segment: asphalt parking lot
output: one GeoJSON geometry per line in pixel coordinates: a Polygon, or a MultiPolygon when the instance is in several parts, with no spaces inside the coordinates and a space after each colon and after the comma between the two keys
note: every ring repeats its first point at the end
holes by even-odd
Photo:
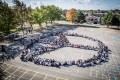
{"type": "Polygon", "coordinates": [[[67,80],[69,79],[64,79],[59,77],[51,76],[50,75],[39,72],[36,72],[29,69],[23,68],[19,66],[11,65],[6,63],[2,63],[4,64],[1,64],[0,68],[1,66],[4,71],[5,75],[5,80],[67,80]]]}
{"type": "MultiPolygon", "coordinates": [[[[110,58],[109,62],[98,65],[93,67],[81,68],[75,66],[67,67],[56,68],[44,66],[38,65],[33,64],[35,63],[27,62],[22,62],[18,57],[14,60],[8,61],[10,62],[5,62],[5,63],[0,65],[0,66],[4,71],[6,75],[5,78],[5,80],[120,80],[120,31],[111,29],[101,28],[91,28],[79,27],[73,30],[68,30],[68,32],[72,33],[72,32],[85,35],[90,36],[92,37],[100,40],[108,46],[112,52],[109,57],[110,58]]],[[[80,51],[79,55],[78,54],[77,56],[77,51],[73,50],[60,50],[56,53],[60,53],[59,54],[64,52],[68,54],[63,60],[67,60],[71,59],[71,58],[76,59],[77,57],[83,55],[82,58],[83,59],[92,55],[91,52],[89,55],[89,51],[81,50],[80,51]],[[68,57],[72,57],[70,58],[68,57]]],[[[80,43],[85,43],[89,45],[96,45],[88,41],[84,40],[85,41],[80,41],[80,43]]],[[[42,57],[49,57],[49,58],[53,56],[52,53],[55,54],[55,52],[51,52],[50,55],[50,56],[43,55],[42,57]]],[[[66,55],[62,54],[61,55],[61,56],[57,54],[57,57],[53,57],[55,58],[60,57],[59,59],[66,55]]],[[[76,42],[76,40],[71,38],[69,38],[71,41],[76,42]]]]}

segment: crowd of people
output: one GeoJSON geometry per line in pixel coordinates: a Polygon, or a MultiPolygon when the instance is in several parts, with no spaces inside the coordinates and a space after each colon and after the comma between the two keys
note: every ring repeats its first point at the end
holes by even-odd
{"type": "MultiPolygon", "coordinates": [[[[29,37],[22,36],[18,37],[17,38],[17,34],[11,34],[8,36],[12,38],[16,40],[14,41],[19,41],[21,45],[22,43],[24,47],[24,50],[22,50],[21,59],[21,60],[26,62],[29,61],[34,62],[36,64],[41,65],[54,67],[67,66],[77,65],[79,67],[84,67],[93,66],[101,63],[102,62],[107,62],[109,59],[109,51],[108,47],[103,44],[103,42],[97,39],[95,39],[91,37],[86,36],[77,34],[78,33],[71,33],[73,34],[68,33],[54,32],[49,32],[45,34],[40,35],[42,34],[33,35],[29,37]],[[53,59],[40,58],[39,55],[41,55],[47,52],[50,52],[64,47],[69,47],[82,49],[89,50],[97,51],[97,54],[99,55],[93,55],[93,57],[86,60],[82,60],[80,59],[76,61],[62,61],[64,62],[57,61],[53,59]],[[85,38],[87,39],[95,42],[98,43],[98,47],[85,45],[77,44],[70,43],[68,39],[67,40],[66,36],[72,36],[85,38]],[[49,37],[52,37],[54,36],[58,37],[54,39],[49,39],[49,37]]],[[[18,48],[20,47],[16,48],[10,47],[12,46],[6,47],[0,46],[0,51],[3,51],[8,54],[4,54],[0,56],[0,60],[4,60],[3,61],[14,59],[16,56],[20,55],[21,50],[18,48]]]]}
{"type": "Polygon", "coordinates": [[[30,34],[32,34],[32,29],[31,28],[29,29],[25,29],[24,32],[25,35],[30,34]]]}
{"type": "Polygon", "coordinates": [[[0,61],[8,61],[14,59],[18,56],[20,55],[21,50],[18,48],[20,47],[14,48],[10,46],[9,47],[7,46],[2,46],[2,48],[1,52],[3,52],[3,53],[0,57],[0,61]]]}
{"type": "Polygon", "coordinates": [[[34,38],[35,41],[32,40],[33,43],[22,52],[21,59],[23,61],[27,61],[25,62],[29,61],[34,62],[36,64],[41,65],[54,67],[67,66],[77,65],[79,67],[84,67],[93,66],[101,63],[102,62],[107,62],[109,59],[109,50],[107,46],[104,45],[106,44],[102,44],[104,43],[99,40],[95,39],[94,39],[91,37],[86,36],[82,35],[78,35],[77,33],[70,34],[66,33],[68,34],[58,33],[51,33],[53,34],[48,34],[44,36],[45,35],[41,36],[43,37],[37,36],[37,38],[34,38]],[[93,55],[93,57],[83,61],[83,60],[80,59],[76,61],[66,61],[62,62],[54,60],[55,59],[49,59],[37,57],[40,55],[46,53],[44,52],[48,52],[53,51],[57,49],[61,48],[63,47],[70,47],[83,49],[90,50],[98,51],[98,55],[93,55]],[[67,40],[66,36],[73,36],[85,38],[96,42],[98,43],[98,47],[91,46],[79,45],[77,43],[77,45],[70,43],[68,39],[67,40]],[[32,48],[34,48],[33,45],[35,45],[36,42],[37,44],[40,43],[46,44],[48,46],[40,46],[34,49],[32,48]],[[57,40],[53,40],[53,41],[46,38],[46,37],[50,37],[51,36],[57,36],[60,38],[57,40]]]}
{"type": "MultiPolygon", "coordinates": [[[[54,32],[56,33],[49,32],[45,34],[38,34],[34,36],[27,37],[22,40],[24,42],[20,42],[25,46],[26,49],[29,48],[34,44],[38,42],[41,42],[41,40],[42,40],[47,37],[54,36],[55,36],[59,33],[61,32],[54,32]]],[[[45,43],[45,40],[44,41],[45,43]]],[[[43,43],[44,42],[42,42],[42,43],[43,43]]]]}

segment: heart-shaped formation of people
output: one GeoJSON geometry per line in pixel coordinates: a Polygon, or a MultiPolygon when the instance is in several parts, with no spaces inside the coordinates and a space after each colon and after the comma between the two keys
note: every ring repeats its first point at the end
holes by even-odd
{"type": "Polygon", "coordinates": [[[91,37],[86,36],[77,34],[78,33],[71,33],[73,34],[65,33],[65,34],[58,32],[59,33],[54,33],[46,34],[41,36],[37,35],[39,36],[32,38],[31,39],[29,43],[27,41],[27,45],[24,46],[26,46],[26,50],[23,50],[21,57],[20,57],[22,61],[28,62],[26,61],[34,62],[35,64],[47,66],[53,67],[68,66],[77,65],[79,67],[85,67],[94,66],[100,64],[104,62],[108,62],[109,58],[109,51],[110,51],[106,45],[105,47],[105,45],[102,41],[95,39],[94,39],[91,37]],[[93,55],[93,57],[83,61],[83,60],[80,59],[76,61],[66,61],[62,62],[54,60],[55,59],[49,59],[37,57],[40,55],[46,53],[44,52],[48,52],[53,51],[64,47],[69,47],[82,49],[89,50],[97,51],[97,54],[99,55],[93,55]],[[66,36],[72,36],[85,38],[87,39],[98,43],[98,47],[91,46],[79,45],[77,43],[77,45],[70,43],[68,39],[67,40],[66,36]],[[53,36],[57,36],[60,38],[57,40],[53,40],[47,39],[47,37],[51,37],[53,36]],[[39,44],[44,44],[44,46],[38,45],[39,44]],[[34,46],[36,43],[37,47],[34,46]]]}

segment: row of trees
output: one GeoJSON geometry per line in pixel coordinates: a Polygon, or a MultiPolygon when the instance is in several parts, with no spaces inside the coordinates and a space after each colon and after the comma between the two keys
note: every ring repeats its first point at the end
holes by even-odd
{"type": "Polygon", "coordinates": [[[108,25],[118,26],[119,29],[120,23],[120,15],[113,14],[112,12],[108,12],[103,18],[103,20],[102,18],[103,23],[107,25],[108,28],[110,26],[108,25]]]}
{"type": "Polygon", "coordinates": [[[93,13],[108,13],[106,12],[111,11],[113,13],[115,13],[120,14],[120,10],[119,9],[111,10],[103,10],[97,9],[99,10],[82,10],[82,12],[86,12],[93,13]]]}
{"type": "Polygon", "coordinates": [[[9,34],[11,31],[11,29],[16,29],[19,25],[23,31],[24,27],[23,29],[24,22],[25,22],[29,21],[27,22],[32,23],[30,22],[31,20],[31,16],[32,18],[31,14],[31,10],[32,12],[31,7],[26,7],[26,3],[25,5],[24,3],[19,1],[20,0],[13,0],[14,6],[9,6],[8,3],[4,2],[3,2],[0,0],[0,32],[4,34],[9,34]]]}
{"type": "Polygon", "coordinates": [[[8,3],[4,2],[1,0],[0,1],[0,33],[5,34],[9,34],[11,31],[11,29],[16,29],[19,25],[20,27],[20,28],[23,32],[24,34],[24,28],[23,26],[25,22],[29,23],[32,29],[33,29],[32,25],[34,24],[32,23],[38,23],[41,29],[41,27],[42,23],[46,23],[47,26],[48,21],[51,22],[51,25],[53,21],[58,20],[60,19],[62,12],[62,10],[60,8],[53,5],[47,6],[41,5],[43,6],[37,7],[37,8],[33,10],[30,5],[29,7],[28,5],[28,8],[25,3],[21,1],[17,0],[13,0],[13,4],[14,4],[13,6],[9,6],[8,3]]]}
{"type": "MultiPolygon", "coordinates": [[[[120,23],[120,15],[116,12],[119,12],[119,10],[114,10],[112,11],[106,11],[107,14],[103,17],[101,17],[99,21],[101,21],[98,23],[102,24],[106,24],[108,28],[110,26],[108,25],[118,26],[119,29],[120,23]],[[114,12],[113,13],[113,11],[114,11],[114,12]]],[[[76,10],[73,8],[67,11],[65,11],[66,13],[66,20],[71,21],[73,23],[74,22],[80,24],[78,23],[82,23],[86,22],[85,17],[86,16],[82,13],[85,11],[80,10],[76,10]]],[[[100,12],[103,10],[87,10],[90,11],[91,14],[91,12],[94,13],[94,11],[100,12]]]]}
{"type": "Polygon", "coordinates": [[[46,27],[47,25],[47,24],[49,21],[52,25],[53,21],[58,20],[60,20],[62,12],[62,10],[60,8],[53,5],[47,6],[42,5],[42,7],[41,5],[39,9],[38,6],[35,10],[34,9],[32,13],[34,21],[39,24],[40,28],[43,27],[41,25],[42,23],[46,23],[46,27]]]}
{"type": "Polygon", "coordinates": [[[17,17],[15,13],[15,9],[14,11],[11,7],[9,7],[7,3],[0,1],[0,31],[4,33],[9,33],[10,31],[10,29],[12,29],[16,27],[18,22],[17,23],[16,17],[17,17]]]}
{"type": "MultiPolygon", "coordinates": [[[[56,20],[60,20],[61,19],[61,15],[65,16],[66,20],[80,24],[78,23],[84,23],[85,21],[85,17],[83,13],[81,13],[85,11],[77,10],[76,10],[73,8],[69,10],[64,10],[64,11],[60,9],[60,8],[53,5],[46,6],[42,5],[42,6],[35,8],[37,9],[32,9],[31,6],[28,6],[27,8],[26,4],[18,0],[13,0],[13,4],[14,4],[13,6],[9,6],[8,3],[4,2],[1,0],[0,1],[0,33],[2,33],[9,34],[11,31],[11,29],[16,29],[19,25],[20,27],[20,28],[23,32],[24,34],[24,28],[23,26],[25,22],[29,23],[31,28],[33,29],[32,25],[34,24],[32,23],[38,23],[40,27],[41,30],[42,26],[42,23],[46,23],[46,27],[49,21],[52,25],[52,22],[56,20]]],[[[110,14],[110,12],[105,16],[101,19],[101,23],[102,22],[108,26],[111,25],[115,25],[119,26],[120,24],[120,16],[114,14],[113,16],[113,10],[110,14]]],[[[97,12],[101,12],[101,10],[97,10],[97,12]]],[[[119,12],[119,10],[115,10],[115,12],[119,12]]],[[[93,10],[88,10],[91,12],[93,12],[93,10]]]]}

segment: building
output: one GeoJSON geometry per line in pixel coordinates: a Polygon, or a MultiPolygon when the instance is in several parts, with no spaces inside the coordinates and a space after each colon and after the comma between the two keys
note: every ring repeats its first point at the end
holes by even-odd
{"type": "Polygon", "coordinates": [[[105,13],[92,13],[94,14],[88,13],[83,14],[86,16],[86,22],[92,24],[99,24],[100,22],[101,17],[103,17],[107,14],[105,13]]]}
{"type": "Polygon", "coordinates": [[[92,16],[87,16],[86,18],[86,22],[90,24],[99,24],[100,17],[92,16]]]}

